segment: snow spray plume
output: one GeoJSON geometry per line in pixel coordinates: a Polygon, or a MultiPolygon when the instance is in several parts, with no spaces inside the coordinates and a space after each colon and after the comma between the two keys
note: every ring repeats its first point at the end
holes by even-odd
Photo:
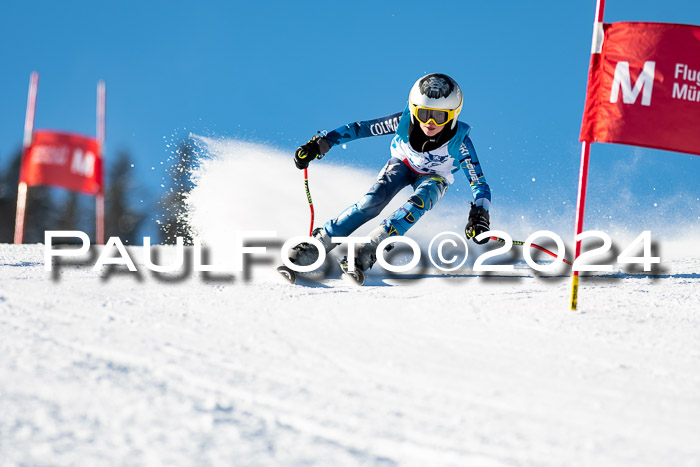
{"type": "MultiPolygon", "coordinates": [[[[226,138],[214,138],[192,135],[197,163],[192,169],[191,177],[193,188],[187,197],[187,219],[192,235],[199,237],[216,252],[230,253],[232,232],[246,230],[273,230],[281,240],[309,233],[309,205],[303,185],[303,173],[294,166],[292,152],[262,144],[226,138]]],[[[332,153],[321,162],[314,163],[310,185],[313,192],[316,223],[318,227],[358,200],[372,185],[385,160],[377,158],[376,166],[366,170],[333,163],[332,153]]],[[[532,206],[499,206],[495,195],[492,228],[509,232],[513,238],[522,240],[537,230],[550,230],[560,235],[568,246],[572,245],[573,227],[573,213],[555,208],[544,218],[531,219],[532,206]]],[[[471,196],[465,183],[459,183],[450,188],[443,199],[407,234],[423,245],[427,245],[435,234],[446,230],[462,233],[467,219],[468,206],[471,196]]],[[[592,212],[587,219],[587,227],[603,230],[610,235],[615,243],[628,241],[647,228],[645,223],[631,222],[626,231],[608,223],[601,224],[596,213],[592,212]]],[[[410,197],[410,188],[400,192],[379,217],[359,229],[354,235],[365,235],[410,197]]],[[[549,210],[546,206],[540,206],[536,211],[549,210]]]]}
{"type": "MultiPolygon", "coordinates": [[[[217,139],[192,135],[199,164],[193,170],[191,178],[195,185],[188,198],[188,220],[193,233],[203,238],[211,245],[228,242],[231,230],[276,230],[281,238],[302,235],[308,231],[309,211],[307,198],[303,186],[303,175],[293,164],[292,153],[266,145],[231,139],[217,139]]],[[[310,184],[314,194],[316,225],[321,225],[358,200],[374,184],[377,173],[386,161],[378,158],[376,166],[368,170],[335,164],[330,156],[314,165],[310,184]]],[[[417,239],[430,239],[436,232],[447,230],[463,231],[467,218],[468,208],[458,208],[462,193],[453,200],[445,199],[412,229],[409,235],[417,239]]],[[[407,188],[397,195],[378,218],[357,231],[355,235],[364,235],[378,225],[382,219],[405,202],[411,194],[407,188]]]]}

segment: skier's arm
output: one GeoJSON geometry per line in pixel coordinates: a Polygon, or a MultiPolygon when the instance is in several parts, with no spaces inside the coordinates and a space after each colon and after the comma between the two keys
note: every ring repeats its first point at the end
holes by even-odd
{"type": "Polygon", "coordinates": [[[463,157],[460,161],[460,165],[466,177],[469,181],[474,199],[475,206],[482,207],[487,211],[490,209],[491,196],[490,187],[486,181],[479,161],[475,149],[471,140],[467,134],[463,140],[460,151],[463,157]]]}
{"type": "Polygon", "coordinates": [[[403,112],[372,120],[356,122],[342,126],[321,136],[317,135],[296,150],[294,158],[297,168],[304,169],[308,167],[311,160],[322,158],[333,146],[351,141],[356,139],[395,133],[398,127],[403,112]]]}
{"type": "Polygon", "coordinates": [[[402,112],[367,121],[362,121],[346,124],[327,133],[324,138],[330,145],[330,147],[349,142],[357,139],[395,133],[402,115],[402,112]]]}
{"type": "Polygon", "coordinates": [[[488,237],[478,241],[476,239],[480,234],[490,229],[490,216],[489,212],[491,197],[490,188],[485,179],[482,169],[472,142],[468,135],[466,135],[460,147],[460,152],[463,157],[460,161],[460,166],[469,181],[474,199],[469,214],[469,218],[465,230],[466,237],[472,239],[478,244],[482,244],[489,241],[488,237]]]}

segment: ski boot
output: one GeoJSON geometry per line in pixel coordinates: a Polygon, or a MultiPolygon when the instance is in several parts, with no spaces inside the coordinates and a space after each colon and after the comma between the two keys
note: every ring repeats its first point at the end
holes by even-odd
{"type": "MultiPolygon", "coordinates": [[[[289,252],[289,260],[296,265],[303,266],[307,266],[313,264],[319,258],[319,252],[315,246],[307,242],[303,242],[293,247],[289,252]]],[[[318,240],[324,246],[326,253],[330,252],[336,245],[332,243],[329,236],[323,227],[319,227],[312,232],[312,236],[318,240]]],[[[287,281],[293,284],[296,282],[296,272],[286,266],[281,266],[276,269],[287,281]]]]}
{"type": "Polygon", "coordinates": [[[343,274],[357,284],[361,286],[365,281],[365,271],[371,268],[376,261],[376,250],[378,245],[385,239],[389,237],[389,235],[384,228],[380,226],[369,233],[370,242],[363,244],[357,245],[355,251],[355,266],[353,272],[349,271],[347,256],[339,261],[343,274]]]}

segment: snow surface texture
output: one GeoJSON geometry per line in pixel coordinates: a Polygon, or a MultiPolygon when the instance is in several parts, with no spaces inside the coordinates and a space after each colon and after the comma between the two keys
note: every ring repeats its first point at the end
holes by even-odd
{"type": "MultiPolygon", "coordinates": [[[[320,281],[305,279],[296,287],[282,282],[273,269],[277,260],[253,265],[248,277],[184,272],[156,275],[143,268],[143,247],[127,248],[141,272],[129,273],[122,268],[93,271],[94,258],[45,272],[42,245],[0,245],[0,465],[253,465],[700,466],[700,297],[700,253],[694,243],[664,241],[660,246],[661,265],[656,274],[598,273],[582,278],[579,314],[568,310],[570,280],[566,271],[544,278],[517,260],[515,273],[487,275],[464,269],[446,278],[432,268],[420,276],[390,277],[375,269],[363,288],[351,286],[332,273],[320,281]]],[[[242,158],[258,161],[287,156],[262,147],[222,140],[209,147],[211,158],[202,162],[191,201],[193,226],[212,248],[226,248],[230,229],[276,229],[280,237],[297,235],[309,228],[303,188],[298,171],[285,169],[265,180],[260,173],[241,173],[242,158]],[[254,187],[264,185],[274,196],[260,196],[254,187]]],[[[319,206],[318,219],[325,220],[350,203],[370,185],[375,174],[320,163],[313,167],[312,191],[329,206],[319,206]]],[[[429,214],[415,238],[454,228],[449,217],[438,210],[429,214]]],[[[175,255],[175,247],[158,247],[160,263],[169,264],[175,255]]]]}

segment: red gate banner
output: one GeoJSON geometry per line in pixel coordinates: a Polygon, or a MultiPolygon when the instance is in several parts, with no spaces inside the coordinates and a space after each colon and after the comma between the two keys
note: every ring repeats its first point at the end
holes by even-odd
{"type": "Polygon", "coordinates": [[[700,155],[700,26],[658,23],[620,22],[611,24],[604,24],[604,39],[599,59],[594,58],[589,74],[586,103],[580,137],[580,141],[619,143],[700,155]]]}
{"type": "Polygon", "coordinates": [[[75,134],[41,130],[34,132],[31,145],[27,148],[23,156],[20,178],[20,182],[25,182],[28,186],[41,185],[48,185],[92,195],[103,194],[103,181],[102,160],[99,142],[94,138],[75,134]]]}

